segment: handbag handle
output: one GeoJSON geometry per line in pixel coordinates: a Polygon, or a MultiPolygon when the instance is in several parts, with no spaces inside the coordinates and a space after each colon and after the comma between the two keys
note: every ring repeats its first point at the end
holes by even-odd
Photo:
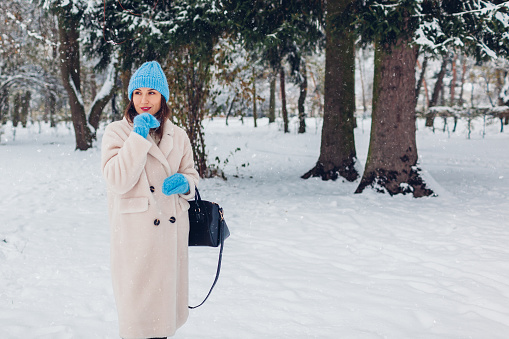
{"type": "MultiPolygon", "coordinates": [[[[217,268],[215,278],[213,283],[206,297],[205,298],[199,305],[195,306],[188,306],[189,309],[194,309],[199,307],[203,305],[210,295],[218,280],[220,272],[221,266],[223,249],[224,243],[224,239],[223,235],[224,231],[224,224],[220,222],[220,249],[217,268]]],[[[195,189],[195,200],[199,203],[201,200],[201,198],[198,190],[196,186],[195,189]]],[[[223,218],[222,214],[220,218],[223,218]]]]}
{"type": "Polygon", "coordinates": [[[188,306],[189,309],[194,309],[199,307],[202,305],[203,305],[210,295],[218,280],[220,272],[221,267],[222,255],[223,251],[224,239],[221,237],[220,253],[219,254],[218,264],[215,278],[213,283],[206,297],[205,298],[199,305],[195,306],[188,306]]]}

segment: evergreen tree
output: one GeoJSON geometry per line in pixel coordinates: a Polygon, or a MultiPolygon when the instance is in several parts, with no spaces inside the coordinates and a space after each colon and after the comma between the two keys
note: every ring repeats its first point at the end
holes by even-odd
{"type": "MultiPolygon", "coordinates": [[[[91,19],[86,22],[88,33],[85,43],[86,52],[100,59],[97,67],[105,67],[114,54],[118,54],[123,93],[127,93],[127,87],[132,71],[146,61],[157,60],[163,67],[169,82],[171,96],[169,102],[175,121],[184,127],[190,138],[197,168],[202,177],[211,175],[207,165],[207,157],[202,122],[206,114],[206,102],[209,97],[212,76],[211,70],[217,50],[216,45],[224,32],[224,19],[222,11],[218,10],[214,1],[202,0],[149,1],[145,0],[125,0],[122,4],[111,2],[105,5],[97,5],[92,12],[91,19]]],[[[123,97],[126,105],[127,98],[123,97]]]]}
{"type": "Polygon", "coordinates": [[[388,0],[382,1],[364,0],[358,2],[358,10],[357,28],[364,43],[375,43],[375,75],[373,89],[373,106],[371,135],[367,161],[363,176],[355,193],[361,193],[367,186],[372,187],[377,191],[391,194],[410,193],[415,197],[427,196],[433,193],[421,179],[417,165],[418,157],[415,136],[415,66],[419,50],[434,54],[443,53],[452,46],[461,46],[465,52],[475,56],[480,60],[508,54],[509,48],[509,38],[507,31],[509,25],[508,4],[500,1],[479,1],[475,0],[455,1],[421,0],[417,1],[403,0],[388,0]]]}
{"type": "Polygon", "coordinates": [[[68,96],[75,136],[77,150],[86,150],[90,148],[95,137],[95,130],[98,126],[98,117],[111,96],[114,88],[115,61],[110,59],[108,61],[109,64],[107,80],[90,107],[88,111],[85,110],[85,104],[84,97],[82,93],[81,72],[82,63],[81,56],[81,39],[80,34],[84,29],[84,23],[89,17],[94,2],[90,2],[86,3],[78,0],[69,1],[65,0],[39,0],[41,7],[48,10],[57,17],[58,25],[59,46],[58,51],[58,59],[62,82],[68,96]]]}
{"type": "Polygon", "coordinates": [[[259,60],[272,69],[275,74],[279,73],[282,98],[282,108],[285,132],[289,132],[288,117],[286,108],[285,81],[286,77],[284,63],[288,62],[291,67],[291,74],[299,73],[301,62],[304,56],[315,51],[323,37],[320,25],[323,13],[322,2],[318,0],[269,0],[247,1],[234,1],[228,0],[220,2],[222,10],[226,13],[229,28],[233,34],[239,35],[246,49],[251,52],[253,60],[259,60]]]}
{"type": "Polygon", "coordinates": [[[352,24],[352,20],[353,0],[329,0],[327,4],[326,27],[326,46],[324,103],[324,119],[322,131],[320,155],[315,167],[301,177],[305,179],[312,177],[320,177],[324,180],[336,180],[340,175],[349,181],[355,181],[359,175],[355,167],[356,161],[356,152],[354,139],[355,111],[355,56],[354,43],[355,37],[352,24]]]}

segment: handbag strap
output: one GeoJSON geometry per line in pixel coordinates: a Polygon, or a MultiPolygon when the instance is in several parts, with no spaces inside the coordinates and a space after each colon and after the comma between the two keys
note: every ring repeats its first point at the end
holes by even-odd
{"type": "MultiPolygon", "coordinates": [[[[220,230],[220,249],[218,262],[217,269],[214,281],[206,297],[205,298],[199,305],[195,306],[188,306],[189,309],[194,309],[199,307],[204,304],[210,295],[218,280],[220,272],[221,267],[222,257],[224,242],[224,236],[223,238],[224,230],[224,225],[225,224],[221,223],[220,230]]],[[[195,188],[195,199],[202,201],[200,196],[197,188],[195,188]]]]}
{"type": "Polygon", "coordinates": [[[223,251],[224,241],[223,232],[224,226],[223,228],[223,223],[221,223],[221,236],[220,234],[221,240],[221,246],[219,250],[219,259],[217,262],[217,266],[216,277],[213,282],[209,292],[205,298],[199,305],[195,306],[187,306],[191,309],[194,309],[204,304],[207,300],[212,292],[212,291],[216,285],[217,281],[219,278],[219,274],[221,271],[221,261],[223,258],[223,251]]]}

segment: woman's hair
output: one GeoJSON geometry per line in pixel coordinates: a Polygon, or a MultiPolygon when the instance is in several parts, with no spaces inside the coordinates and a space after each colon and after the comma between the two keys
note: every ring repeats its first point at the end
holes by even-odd
{"type": "MultiPolygon", "coordinates": [[[[170,118],[171,113],[169,108],[164,97],[165,96],[161,96],[161,108],[154,116],[160,123],[160,125],[155,131],[156,134],[161,140],[165,121],[170,118]]],[[[138,115],[135,109],[134,104],[132,98],[125,110],[124,115],[128,122],[132,124],[134,117],[138,115]]]]}

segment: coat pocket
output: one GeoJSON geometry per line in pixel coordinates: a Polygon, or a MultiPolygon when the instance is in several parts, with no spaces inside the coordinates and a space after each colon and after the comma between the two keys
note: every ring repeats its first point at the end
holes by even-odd
{"type": "Polygon", "coordinates": [[[119,209],[120,213],[139,213],[147,211],[149,206],[148,197],[137,197],[133,198],[128,198],[120,199],[119,205],[119,209]]]}

